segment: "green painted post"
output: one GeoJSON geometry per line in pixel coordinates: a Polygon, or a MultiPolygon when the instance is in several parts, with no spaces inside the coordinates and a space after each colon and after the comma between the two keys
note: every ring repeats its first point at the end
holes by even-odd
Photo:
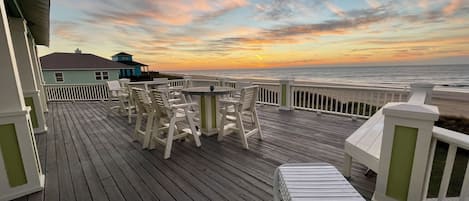
{"type": "Polygon", "coordinates": [[[374,200],[383,201],[391,201],[424,200],[424,192],[426,180],[427,165],[430,152],[430,148],[433,132],[434,121],[438,119],[439,115],[438,108],[434,106],[421,104],[399,103],[389,103],[383,108],[384,121],[383,135],[380,156],[379,169],[374,200]]]}
{"type": "Polygon", "coordinates": [[[292,91],[291,89],[293,84],[293,80],[291,79],[283,79],[278,82],[280,82],[279,89],[279,98],[278,96],[279,104],[279,110],[290,111],[294,109],[293,106],[293,104],[291,100],[292,96],[292,91]]]}

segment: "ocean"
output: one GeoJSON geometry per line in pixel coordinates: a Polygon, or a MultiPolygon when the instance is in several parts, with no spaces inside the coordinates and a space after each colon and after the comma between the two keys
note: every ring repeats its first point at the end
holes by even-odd
{"type": "Polygon", "coordinates": [[[356,67],[321,67],[281,68],[259,69],[214,70],[186,71],[187,72],[180,71],[174,73],[192,74],[210,76],[220,76],[241,79],[279,79],[289,77],[299,81],[308,81],[322,83],[328,83],[349,84],[370,86],[407,87],[410,83],[419,82],[429,82],[436,85],[435,89],[445,91],[455,91],[469,93],[469,64],[464,65],[455,65],[411,66],[378,66],[356,67]]]}

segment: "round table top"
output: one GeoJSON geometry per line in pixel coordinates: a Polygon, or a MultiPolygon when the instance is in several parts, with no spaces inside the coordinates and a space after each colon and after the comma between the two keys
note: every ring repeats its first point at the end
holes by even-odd
{"type": "Polygon", "coordinates": [[[186,94],[195,95],[221,95],[228,94],[234,90],[233,88],[227,87],[222,87],[216,86],[214,87],[214,91],[210,91],[210,87],[208,86],[204,87],[193,87],[182,89],[182,93],[186,94]]]}

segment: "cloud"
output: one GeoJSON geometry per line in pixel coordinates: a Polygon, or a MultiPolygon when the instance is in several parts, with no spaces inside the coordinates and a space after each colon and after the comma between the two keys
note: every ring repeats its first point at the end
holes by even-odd
{"type": "Polygon", "coordinates": [[[375,23],[382,22],[392,17],[393,17],[393,13],[387,11],[383,5],[379,9],[371,9],[353,10],[346,13],[344,11],[344,17],[347,13],[355,18],[349,18],[337,20],[328,20],[321,23],[307,24],[284,26],[279,28],[266,30],[263,34],[268,37],[275,38],[287,37],[307,34],[315,36],[318,36],[326,34],[338,34],[343,33],[352,29],[356,29],[361,27],[370,25],[375,23]]]}
{"type": "Polygon", "coordinates": [[[380,3],[376,0],[366,0],[366,2],[371,6],[369,7],[376,8],[380,7],[380,3]]]}
{"type": "Polygon", "coordinates": [[[221,16],[235,9],[248,5],[248,0],[216,0],[212,1],[204,0],[196,0],[190,3],[183,0],[159,1],[146,0],[138,1],[130,1],[114,2],[107,5],[96,4],[92,9],[85,11],[88,17],[86,20],[93,23],[112,23],[132,25],[142,24],[152,22],[157,22],[169,25],[179,26],[186,25],[194,21],[198,22],[210,20],[221,16]]]}
{"type": "Polygon", "coordinates": [[[323,2],[318,0],[311,0],[304,2],[297,0],[273,0],[272,2],[266,3],[262,3],[256,4],[256,10],[258,18],[262,20],[281,20],[290,18],[296,16],[304,16],[310,13],[318,7],[323,2]]]}
{"type": "Polygon", "coordinates": [[[80,26],[80,24],[74,22],[64,21],[53,21],[53,27],[52,29],[53,35],[73,42],[77,42],[79,43],[86,42],[86,38],[78,31],[77,31],[76,27],[80,26]]]}
{"type": "Polygon", "coordinates": [[[335,5],[326,1],[325,3],[324,1],[325,6],[332,12],[341,17],[345,18],[347,17],[344,11],[335,5]]]}
{"type": "Polygon", "coordinates": [[[463,0],[451,0],[451,1],[443,10],[443,12],[447,15],[452,15],[462,4],[463,0]]]}

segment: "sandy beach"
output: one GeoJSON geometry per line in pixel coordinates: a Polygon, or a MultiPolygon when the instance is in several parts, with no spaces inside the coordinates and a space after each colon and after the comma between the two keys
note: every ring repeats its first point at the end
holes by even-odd
{"type": "MultiPolygon", "coordinates": [[[[442,91],[434,90],[432,98],[432,104],[439,107],[440,114],[447,116],[453,116],[469,118],[469,93],[454,92],[442,91]]],[[[220,79],[220,77],[213,76],[195,75],[191,75],[193,79],[220,79]]],[[[321,83],[302,81],[296,81],[296,83],[301,84],[324,85],[326,85],[325,83],[321,83]]],[[[327,83],[327,85],[342,86],[352,86],[349,84],[327,83]]],[[[254,80],[246,79],[247,81],[276,82],[275,80],[254,80]]],[[[181,76],[183,75],[177,74],[170,74],[175,75],[181,76]]],[[[359,85],[352,85],[355,86],[361,86],[359,85]]]]}

